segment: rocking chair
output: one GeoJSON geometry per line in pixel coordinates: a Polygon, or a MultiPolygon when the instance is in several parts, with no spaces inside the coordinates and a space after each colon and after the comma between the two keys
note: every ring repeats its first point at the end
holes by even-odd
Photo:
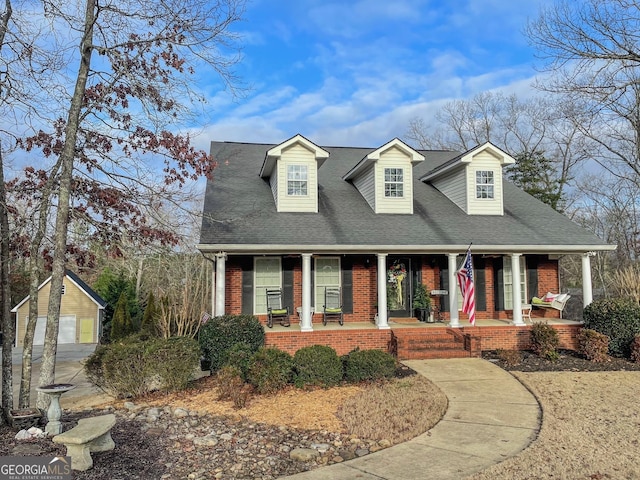
{"type": "Polygon", "coordinates": [[[282,295],[282,289],[274,289],[272,290],[266,290],[268,315],[267,322],[267,327],[272,328],[274,320],[279,321],[281,326],[290,327],[290,316],[289,307],[283,306],[282,295]]]}
{"type": "Polygon", "coordinates": [[[323,316],[323,325],[326,325],[329,320],[337,320],[341,326],[344,323],[340,289],[333,287],[325,287],[325,298],[323,316]]]}

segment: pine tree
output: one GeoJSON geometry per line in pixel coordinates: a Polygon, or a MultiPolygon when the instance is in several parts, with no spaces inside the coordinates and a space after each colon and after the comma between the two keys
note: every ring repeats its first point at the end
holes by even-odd
{"type": "Polygon", "coordinates": [[[158,308],[156,304],[155,299],[153,292],[150,292],[147,300],[147,304],[143,314],[140,331],[151,336],[157,336],[158,332],[157,325],[157,318],[159,313],[158,308]]]}
{"type": "Polygon", "coordinates": [[[128,303],[128,299],[126,293],[123,292],[120,296],[116,305],[112,321],[110,338],[112,342],[119,340],[135,332],[130,313],[127,307],[128,303]]]}

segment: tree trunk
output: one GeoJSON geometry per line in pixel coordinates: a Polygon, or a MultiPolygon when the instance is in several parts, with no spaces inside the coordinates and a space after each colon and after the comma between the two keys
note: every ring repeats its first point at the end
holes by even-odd
{"type": "MultiPolygon", "coordinates": [[[[76,143],[84,97],[89,73],[92,49],[93,26],[96,19],[96,0],[87,0],[85,12],[84,33],[80,48],[81,58],[75,87],[68,114],[67,123],[65,129],[65,140],[63,150],[60,157],[61,161],[61,169],[59,183],[59,197],[54,236],[55,240],[54,247],[50,296],[48,305],[46,329],[39,383],[41,385],[47,385],[55,382],[55,364],[62,288],[65,270],[68,225],[69,221],[71,186],[76,148],[76,143]]],[[[48,395],[38,393],[37,406],[44,409],[48,404],[48,395]]]]}
{"type": "Polygon", "coordinates": [[[9,227],[3,164],[2,150],[0,145],[0,263],[0,279],[2,311],[2,408],[6,418],[7,412],[13,408],[13,377],[12,350],[15,339],[15,323],[12,317],[9,272],[10,253],[9,244],[9,227]]]}

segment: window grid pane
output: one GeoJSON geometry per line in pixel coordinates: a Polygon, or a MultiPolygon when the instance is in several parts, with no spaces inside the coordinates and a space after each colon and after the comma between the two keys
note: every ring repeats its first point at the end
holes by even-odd
{"type": "MultiPolygon", "coordinates": [[[[511,266],[511,261],[510,257],[505,257],[503,265],[504,300],[504,306],[505,310],[513,310],[513,278],[511,266]]],[[[528,298],[526,280],[526,265],[525,258],[521,256],[520,263],[520,274],[521,296],[521,303],[524,304],[528,303],[527,298],[528,298]]]]}
{"type": "Polygon", "coordinates": [[[315,312],[323,312],[325,287],[340,287],[340,265],[339,258],[334,257],[315,258],[315,312]]]}
{"type": "Polygon", "coordinates": [[[403,169],[399,168],[385,168],[384,171],[385,183],[384,185],[385,197],[402,198],[403,196],[403,169]]]}
{"type": "Polygon", "coordinates": [[[254,310],[255,314],[267,314],[266,290],[281,288],[281,271],[279,258],[256,258],[255,263],[254,303],[254,310]]]}
{"type": "Polygon", "coordinates": [[[476,171],[476,198],[481,199],[494,199],[494,171],[476,171]]]}
{"type": "Polygon", "coordinates": [[[307,195],[308,177],[308,170],[306,165],[287,165],[287,194],[294,196],[302,196],[307,195]]]}

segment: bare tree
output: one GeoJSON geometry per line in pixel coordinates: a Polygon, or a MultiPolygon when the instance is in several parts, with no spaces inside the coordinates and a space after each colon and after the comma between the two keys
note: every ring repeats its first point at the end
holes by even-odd
{"type": "MultiPolygon", "coordinates": [[[[52,248],[49,252],[34,244],[32,248],[50,264],[52,275],[40,385],[55,381],[55,362],[62,283],[68,259],[77,252],[77,246],[69,244],[69,222],[85,222],[87,235],[104,244],[119,245],[123,237],[142,244],[149,238],[168,245],[177,243],[179,236],[175,231],[150,225],[144,207],[154,196],[161,203],[181,204],[180,192],[185,183],[201,176],[211,176],[215,164],[206,152],[193,149],[190,138],[176,130],[204,100],[193,87],[193,74],[214,74],[224,88],[235,88],[238,82],[231,67],[238,61],[237,37],[230,27],[240,19],[244,9],[244,0],[170,0],[163,2],[85,0],[65,3],[44,1],[42,13],[31,9],[28,19],[22,11],[21,21],[38,25],[43,35],[30,36],[14,21],[12,35],[31,47],[6,57],[22,67],[24,88],[15,90],[13,106],[24,101],[24,108],[9,108],[9,113],[32,134],[11,131],[19,146],[30,152],[40,152],[48,167],[39,172],[42,181],[52,186],[51,196],[41,195],[39,218],[48,223],[50,212],[55,214],[52,248]],[[45,63],[51,67],[37,72],[45,63]]],[[[7,69],[3,87],[16,83],[19,77],[7,69]]],[[[45,399],[39,395],[38,406],[44,406],[45,399]]],[[[30,313],[37,316],[35,305],[30,313]]]]}
{"type": "Polygon", "coordinates": [[[574,117],[576,126],[590,142],[589,148],[593,157],[605,171],[619,178],[631,178],[640,183],[640,3],[633,0],[582,0],[578,1],[560,1],[542,10],[539,16],[528,24],[526,32],[532,43],[538,50],[539,57],[546,61],[543,68],[553,74],[539,83],[539,87],[549,92],[561,94],[569,99],[575,108],[574,117]]]}
{"type": "Polygon", "coordinates": [[[457,100],[446,104],[435,116],[436,123],[432,126],[422,119],[415,119],[410,122],[407,138],[422,148],[466,151],[475,146],[490,141],[515,157],[527,159],[544,157],[546,172],[550,197],[559,199],[552,205],[561,209],[567,206],[566,189],[573,178],[575,167],[588,157],[589,153],[584,146],[584,138],[572,116],[573,105],[560,99],[550,101],[538,96],[521,101],[514,95],[507,96],[499,92],[484,92],[468,100],[457,100]]]}

